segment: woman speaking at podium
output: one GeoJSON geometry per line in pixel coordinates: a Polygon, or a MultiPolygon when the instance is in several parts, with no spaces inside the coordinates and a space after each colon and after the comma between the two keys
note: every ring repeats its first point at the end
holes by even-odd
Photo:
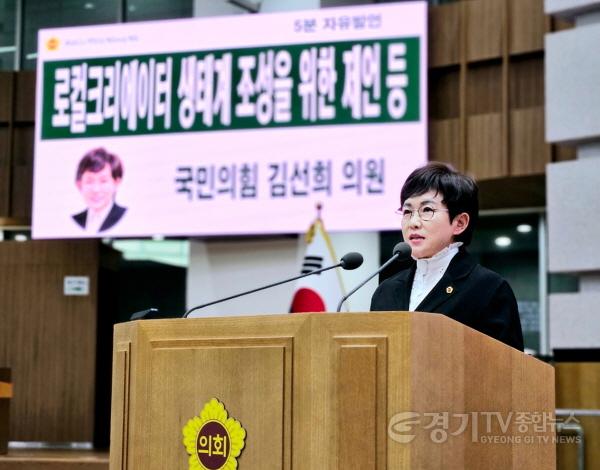
{"type": "Polygon", "coordinates": [[[411,247],[413,261],[410,265],[382,283],[374,293],[371,303],[371,311],[415,311],[441,313],[519,350],[523,351],[523,339],[517,304],[513,291],[507,282],[496,273],[481,266],[467,252],[478,217],[478,187],[472,178],[458,172],[448,165],[436,162],[431,162],[425,166],[417,169],[410,174],[401,191],[401,205],[397,212],[400,216],[403,238],[411,247]]]}

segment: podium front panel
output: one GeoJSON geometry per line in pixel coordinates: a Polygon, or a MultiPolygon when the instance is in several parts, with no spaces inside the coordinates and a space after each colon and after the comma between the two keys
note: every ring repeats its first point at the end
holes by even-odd
{"type": "Polygon", "coordinates": [[[450,319],[438,314],[396,312],[360,314],[304,314],[273,316],[141,321],[118,325],[115,332],[110,470],[174,470],[191,468],[183,439],[183,429],[213,397],[219,400],[246,431],[245,446],[238,460],[238,469],[394,469],[475,468],[498,469],[519,468],[555,469],[554,428],[521,430],[516,420],[519,415],[554,417],[554,372],[552,367],[450,319]],[[466,417],[462,428],[446,421],[466,417]]]}

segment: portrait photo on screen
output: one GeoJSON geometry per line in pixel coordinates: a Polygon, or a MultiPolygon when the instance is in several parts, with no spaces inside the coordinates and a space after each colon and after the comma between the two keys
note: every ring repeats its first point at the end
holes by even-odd
{"type": "Polygon", "coordinates": [[[96,148],[87,152],[80,160],[76,172],[75,184],[86,207],[82,211],[72,215],[73,221],[83,230],[89,233],[98,233],[103,232],[111,228],[121,220],[128,209],[116,203],[116,196],[123,177],[123,165],[121,159],[116,155],[103,148],[96,148]]]}

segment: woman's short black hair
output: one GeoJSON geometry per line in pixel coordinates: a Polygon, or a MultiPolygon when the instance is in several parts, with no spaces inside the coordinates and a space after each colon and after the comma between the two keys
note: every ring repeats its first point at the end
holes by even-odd
{"type": "Polygon", "coordinates": [[[80,181],[83,174],[87,171],[94,173],[100,172],[106,165],[110,166],[112,178],[115,180],[121,179],[123,175],[123,166],[119,157],[114,154],[110,153],[104,148],[95,148],[86,153],[79,163],[76,174],[76,181],[80,181]]]}
{"type": "Polygon", "coordinates": [[[412,172],[404,183],[401,192],[401,206],[409,198],[422,195],[432,190],[441,195],[444,203],[448,209],[451,221],[459,214],[465,212],[469,215],[469,223],[465,231],[455,237],[455,241],[460,241],[467,245],[471,242],[473,232],[477,223],[479,210],[478,187],[473,178],[457,171],[449,164],[438,162],[429,162],[428,164],[412,172]]]}

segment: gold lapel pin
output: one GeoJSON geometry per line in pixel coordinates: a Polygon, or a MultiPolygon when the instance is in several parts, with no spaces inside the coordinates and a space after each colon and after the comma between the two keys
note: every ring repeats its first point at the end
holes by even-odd
{"type": "Polygon", "coordinates": [[[449,294],[451,294],[453,291],[454,290],[452,286],[448,286],[446,289],[446,293],[449,294]]]}

